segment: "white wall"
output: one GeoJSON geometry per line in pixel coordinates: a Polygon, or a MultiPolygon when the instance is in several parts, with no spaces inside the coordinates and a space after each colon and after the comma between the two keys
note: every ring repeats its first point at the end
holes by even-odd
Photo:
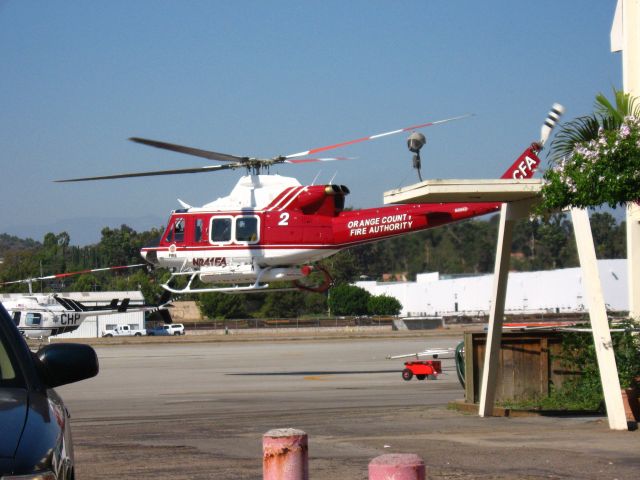
{"type": "MultiPolygon", "coordinates": [[[[469,314],[488,313],[494,274],[459,278],[441,279],[438,273],[417,274],[416,282],[387,283],[369,282],[359,282],[355,284],[375,295],[385,294],[397,298],[403,306],[401,316],[450,314],[456,312],[469,314]]],[[[538,312],[543,311],[577,312],[586,310],[583,299],[584,295],[580,267],[547,271],[527,272],[511,272],[509,276],[505,308],[505,312],[510,313],[538,312]]],[[[598,261],[605,301],[611,310],[620,311],[628,310],[626,259],[598,261]]]]}

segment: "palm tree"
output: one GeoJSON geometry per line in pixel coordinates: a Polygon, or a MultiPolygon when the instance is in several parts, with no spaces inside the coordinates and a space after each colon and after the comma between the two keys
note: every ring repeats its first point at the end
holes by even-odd
{"type": "Polygon", "coordinates": [[[552,163],[571,154],[576,144],[596,139],[601,128],[605,130],[615,130],[624,122],[624,118],[628,116],[640,117],[640,103],[637,98],[614,88],[615,106],[601,93],[596,96],[594,111],[591,115],[579,117],[562,125],[551,144],[551,155],[552,163]]]}

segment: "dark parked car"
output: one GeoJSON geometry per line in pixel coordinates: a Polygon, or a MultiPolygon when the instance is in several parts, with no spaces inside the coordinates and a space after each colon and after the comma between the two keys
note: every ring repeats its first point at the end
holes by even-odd
{"type": "Polygon", "coordinates": [[[30,351],[25,341],[0,303],[0,480],[69,480],[74,478],[73,449],[68,412],[61,399],[53,388],[95,376],[98,372],[98,361],[95,351],[88,345],[64,343],[46,345],[35,353],[30,351]]]}

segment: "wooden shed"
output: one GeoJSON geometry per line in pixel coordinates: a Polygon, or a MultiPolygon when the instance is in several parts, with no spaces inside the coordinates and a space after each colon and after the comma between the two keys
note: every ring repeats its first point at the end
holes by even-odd
{"type": "MultiPolygon", "coordinates": [[[[562,334],[557,332],[540,331],[536,332],[503,332],[500,352],[496,396],[496,402],[512,400],[519,401],[549,396],[550,385],[560,386],[563,381],[576,373],[562,368],[559,358],[562,342],[562,334]]],[[[486,333],[481,333],[465,333],[464,341],[465,351],[465,401],[470,404],[479,402],[480,384],[486,348],[486,333]]]]}

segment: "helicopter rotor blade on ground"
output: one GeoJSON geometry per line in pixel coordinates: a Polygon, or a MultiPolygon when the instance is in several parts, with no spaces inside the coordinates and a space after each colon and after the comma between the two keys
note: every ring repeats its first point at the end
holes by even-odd
{"type": "Polygon", "coordinates": [[[119,266],[105,267],[93,269],[87,269],[79,271],[56,274],[12,281],[1,282],[0,285],[4,285],[22,283],[29,283],[35,281],[56,279],[69,277],[69,276],[93,273],[116,270],[120,270],[148,266],[144,262],[139,264],[136,264],[119,266]]]}

